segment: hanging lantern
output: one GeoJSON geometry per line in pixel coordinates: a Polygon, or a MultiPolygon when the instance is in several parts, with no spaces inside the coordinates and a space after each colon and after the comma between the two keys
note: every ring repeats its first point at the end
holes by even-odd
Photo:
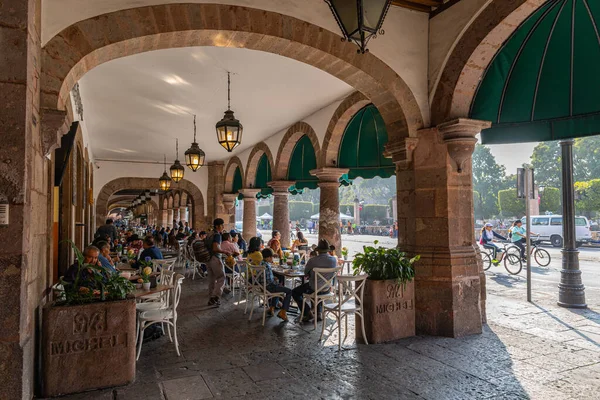
{"type": "Polygon", "coordinates": [[[178,139],[176,139],[176,159],[174,163],[170,168],[170,171],[171,179],[176,183],[180,182],[183,178],[184,174],[184,168],[180,163],[178,159],[178,139]]]}
{"type": "Polygon", "coordinates": [[[164,171],[162,175],[159,179],[159,186],[161,190],[166,192],[170,189],[171,183],[171,179],[167,173],[166,172],[166,155],[164,158],[164,171]]]}
{"type": "Polygon", "coordinates": [[[381,28],[388,10],[391,4],[391,0],[325,0],[329,6],[342,32],[345,41],[350,41],[356,43],[359,48],[357,52],[363,54],[368,52],[367,45],[370,39],[377,36],[377,34],[385,34],[381,28]]]}
{"type": "Polygon", "coordinates": [[[235,119],[234,113],[230,108],[230,74],[228,71],[228,109],[225,111],[223,119],[216,124],[216,129],[218,141],[220,145],[230,152],[241,143],[242,137],[243,127],[239,120],[235,119]]]}
{"type": "Polygon", "coordinates": [[[194,115],[194,138],[193,142],[188,150],[186,150],[185,155],[186,164],[193,172],[197,171],[200,167],[204,166],[205,158],[205,154],[203,150],[201,150],[196,140],[196,115],[194,115]]]}

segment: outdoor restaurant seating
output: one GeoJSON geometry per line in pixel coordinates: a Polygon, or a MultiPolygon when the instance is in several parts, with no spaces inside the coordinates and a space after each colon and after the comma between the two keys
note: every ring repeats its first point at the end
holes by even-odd
{"type": "MultiPolygon", "coordinates": [[[[168,307],[169,301],[170,291],[163,291],[158,293],[148,295],[140,298],[142,302],[136,302],[136,310],[139,312],[161,309],[168,307]]],[[[162,271],[160,278],[159,283],[163,285],[172,285],[175,273],[172,271],[162,271]]]]}
{"type": "Polygon", "coordinates": [[[273,293],[268,291],[266,287],[267,286],[265,276],[265,272],[266,268],[261,266],[255,266],[251,265],[248,267],[251,284],[249,291],[249,297],[247,300],[247,305],[250,304],[250,313],[249,320],[251,320],[253,313],[255,300],[259,300],[259,305],[262,301],[263,307],[263,312],[262,325],[265,326],[267,308],[270,300],[274,298],[284,299],[285,295],[284,293],[273,293]]]}
{"type": "Polygon", "coordinates": [[[139,359],[143,343],[144,334],[144,330],[154,324],[166,325],[170,341],[173,342],[173,337],[178,356],[180,356],[179,346],[177,334],[177,309],[181,294],[181,288],[184,276],[178,273],[173,276],[174,285],[169,291],[166,307],[153,310],[143,311],[138,313],[138,329],[137,342],[138,346],[136,359],[139,359]],[[171,325],[173,328],[173,335],[171,335],[171,325]]]}
{"type": "MultiPolygon", "coordinates": [[[[338,267],[334,268],[313,268],[314,276],[314,282],[313,287],[317,289],[312,293],[304,293],[302,297],[302,308],[301,315],[304,315],[306,302],[310,301],[313,305],[314,315],[314,329],[317,330],[317,320],[318,306],[328,300],[335,298],[336,294],[330,290],[334,285],[335,279],[342,269],[342,267],[338,267]],[[331,274],[330,278],[326,277],[331,274]]],[[[323,310],[320,315],[323,316],[323,310]]]]}
{"type": "Polygon", "coordinates": [[[365,344],[368,344],[365,330],[363,308],[363,295],[368,275],[363,274],[354,276],[342,275],[336,277],[337,283],[336,293],[337,298],[337,302],[328,304],[324,304],[322,329],[320,339],[322,341],[326,328],[327,317],[332,313],[337,321],[329,328],[331,334],[338,329],[338,349],[342,349],[342,344],[346,339],[348,332],[348,316],[354,314],[361,317],[355,321],[360,321],[360,327],[365,344]],[[344,338],[342,340],[342,320],[344,320],[345,330],[344,338]]]}

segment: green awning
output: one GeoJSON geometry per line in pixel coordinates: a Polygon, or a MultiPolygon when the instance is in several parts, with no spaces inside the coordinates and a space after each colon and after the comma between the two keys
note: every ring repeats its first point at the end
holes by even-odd
{"type": "Polygon", "coordinates": [[[342,186],[346,187],[352,185],[352,179],[349,178],[349,174],[343,174],[339,179],[340,184],[340,188],[342,186]]]}
{"type": "Polygon", "coordinates": [[[236,193],[243,188],[243,180],[240,168],[236,167],[234,174],[232,186],[232,193],[236,193]]]}
{"type": "Polygon", "coordinates": [[[267,198],[274,191],[266,184],[272,181],[272,177],[271,168],[267,155],[263,154],[259,160],[257,167],[255,179],[255,183],[254,188],[262,190],[257,194],[257,198],[267,198]]]}
{"type": "Polygon", "coordinates": [[[288,192],[293,195],[302,194],[304,193],[304,189],[299,189],[295,186],[297,185],[293,185],[288,188],[288,192]]]}
{"type": "Polygon", "coordinates": [[[294,187],[298,190],[306,189],[316,189],[318,186],[318,178],[310,174],[310,171],[317,168],[317,161],[314,148],[310,139],[307,135],[303,135],[296,144],[292,153],[288,166],[288,171],[287,180],[296,182],[294,187]]]}
{"type": "Polygon", "coordinates": [[[530,16],[505,43],[486,71],[478,89],[471,110],[471,118],[492,121],[492,128],[482,131],[482,142],[487,144],[544,141],[600,134],[600,77],[598,71],[600,64],[600,35],[597,27],[600,22],[600,2],[587,0],[550,0],[530,16]]]}
{"type": "Polygon", "coordinates": [[[373,104],[369,104],[356,113],[352,118],[345,130],[340,148],[338,159],[338,168],[350,168],[348,175],[349,179],[354,179],[358,177],[368,179],[378,176],[385,178],[395,175],[395,167],[391,159],[384,157],[383,155],[388,138],[385,123],[378,110],[373,104]]]}

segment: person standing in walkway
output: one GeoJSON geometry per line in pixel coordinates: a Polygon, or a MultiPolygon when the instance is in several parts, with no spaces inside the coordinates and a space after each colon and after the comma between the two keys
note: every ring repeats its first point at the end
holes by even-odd
{"type": "Polygon", "coordinates": [[[219,306],[225,282],[225,276],[223,260],[223,255],[228,256],[230,253],[221,249],[222,236],[221,234],[224,229],[224,219],[218,218],[213,221],[214,231],[205,238],[205,244],[210,254],[210,258],[207,264],[209,286],[208,288],[210,298],[208,304],[210,306],[215,305],[219,306]]]}
{"type": "Polygon", "coordinates": [[[119,236],[116,228],[113,223],[113,219],[108,219],[105,221],[105,225],[100,226],[97,230],[95,236],[103,239],[101,240],[111,239],[107,243],[113,243],[119,236]]]}

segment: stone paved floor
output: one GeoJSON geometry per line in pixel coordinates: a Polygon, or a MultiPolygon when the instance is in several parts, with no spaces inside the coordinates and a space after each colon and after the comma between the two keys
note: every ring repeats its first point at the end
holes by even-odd
{"type": "Polygon", "coordinates": [[[312,331],[312,325],[285,324],[272,317],[263,328],[258,314],[249,322],[243,311],[245,306],[226,299],[220,309],[206,307],[206,282],[186,279],[180,307],[179,333],[182,355],[177,357],[174,347],[165,337],[144,345],[138,366],[136,381],[129,386],[65,397],[70,400],[89,399],[163,399],[171,400],[217,398],[228,399],[482,399],[598,399],[600,385],[600,314],[592,310],[567,310],[552,306],[552,300],[544,299],[534,306],[520,299],[521,294],[509,297],[495,291],[495,283],[488,278],[488,323],[483,334],[459,339],[431,337],[415,337],[384,345],[357,345],[349,337],[342,352],[337,351],[337,337],[330,337],[324,345],[318,343],[318,334],[312,331]]]}

